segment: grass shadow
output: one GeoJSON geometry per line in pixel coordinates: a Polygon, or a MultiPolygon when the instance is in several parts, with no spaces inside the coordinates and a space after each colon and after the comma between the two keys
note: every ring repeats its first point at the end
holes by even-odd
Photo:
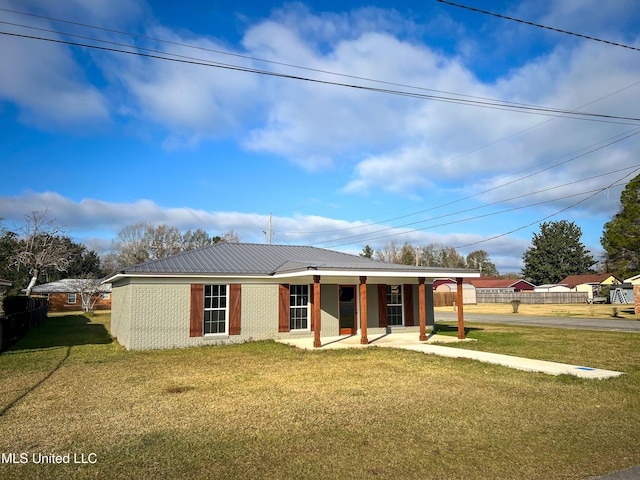
{"type": "Polygon", "coordinates": [[[46,323],[29,331],[26,336],[6,351],[30,350],[57,347],[70,347],[79,345],[102,344],[111,344],[113,340],[106,328],[102,323],[92,323],[88,316],[81,314],[76,314],[57,317],[48,317],[46,323]]]}
{"type": "MultiPolygon", "coordinates": [[[[434,327],[434,331],[433,333],[441,335],[449,335],[453,336],[457,335],[458,331],[457,324],[453,324],[436,322],[434,327]]],[[[481,331],[485,329],[478,327],[474,327],[464,326],[465,338],[470,332],[477,331],[481,331]]]]}

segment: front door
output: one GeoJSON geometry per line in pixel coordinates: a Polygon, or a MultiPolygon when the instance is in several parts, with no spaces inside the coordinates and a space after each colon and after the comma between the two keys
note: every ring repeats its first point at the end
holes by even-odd
{"type": "Polygon", "coordinates": [[[356,322],[357,318],[356,311],[356,287],[353,285],[341,285],[339,288],[339,315],[340,335],[347,334],[353,335],[357,333],[357,326],[356,322]]]}

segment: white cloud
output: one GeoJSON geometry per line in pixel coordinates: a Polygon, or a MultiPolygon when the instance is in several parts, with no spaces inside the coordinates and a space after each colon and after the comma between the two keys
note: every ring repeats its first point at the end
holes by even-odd
{"type": "MultiPolygon", "coordinates": [[[[143,199],[128,203],[116,203],[90,198],[76,201],[54,192],[27,192],[17,197],[0,196],[0,216],[6,229],[22,223],[25,215],[33,211],[48,211],[49,217],[57,223],[65,226],[70,236],[101,252],[108,249],[110,240],[116,237],[117,231],[129,224],[146,221],[156,225],[167,224],[182,230],[201,228],[212,234],[220,234],[230,230],[237,232],[243,242],[267,243],[268,216],[259,214],[236,212],[212,212],[184,207],[163,207],[152,201],[143,199]]],[[[462,254],[481,249],[488,251],[491,256],[499,257],[502,261],[496,263],[499,269],[519,264],[523,252],[529,242],[507,237],[502,237],[486,242],[488,236],[460,233],[441,234],[426,230],[410,230],[362,221],[348,221],[315,215],[296,215],[289,217],[273,216],[273,243],[310,244],[358,253],[366,243],[378,250],[395,238],[400,243],[407,241],[415,245],[438,243],[458,248],[462,254]]]]}
{"type": "Polygon", "coordinates": [[[6,66],[11,65],[10,74],[0,75],[0,100],[12,102],[18,106],[20,121],[47,130],[67,129],[88,123],[103,123],[109,120],[109,114],[107,102],[102,93],[87,81],[84,74],[74,60],[68,48],[52,44],[43,45],[39,41],[27,39],[3,36],[0,52],[0,62],[6,66]]]}
{"type": "MultiPolygon", "coordinates": [[[[56,131],[103,126],[110,121],[111,112],[108,97],[95,86],[77,57],[80,49],[56,43],[27,38],[3,35],[0,60],[4,66],[12,66],[0,78],[0,101],[11,102],[18,107],[20,121],[47,131],[56,131]]],[[[0,7],[18,12],[31,12],[42,17],[26,16],[6,11],[2,14],[4,20],[17,24],[24,24],[51,31],[43,31],[6,25],[4,29],[12,33],[62,40],[64,36],[53,31],[73,32],[78,30],[73,25],[53,22],[43,17],[61,18],[71,21],[75,20],[95,26],[126,27],[132,19],[138,18],[146,6],[138,0],[74,0],[63,2],[42,2],[35,0],[0,0],[0,7]]],[[[101,35],[94,29],[89,35],[101,35]]]]}

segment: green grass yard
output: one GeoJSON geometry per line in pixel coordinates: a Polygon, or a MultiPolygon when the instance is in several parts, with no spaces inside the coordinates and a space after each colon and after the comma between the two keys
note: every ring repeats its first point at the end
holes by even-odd
{"type": "Polygon", "coordinates": [[[3,453],[54,454],[96,460],[94,464],[0,464],[0,478],[328,478],[437,479],[475,478],[582,479],[640,464],[640,334],[579,331],[474,324],[468,335],[478,340],[465,347],[624,371],[624,377],[598,381],[523,372],[467,360],[436,357],[413,352],[379,348],[303,352],[274,342],[160,351],[127,352],[109,339],[108,314],[55,316],[0,357],[0,443],[3,453]]]}

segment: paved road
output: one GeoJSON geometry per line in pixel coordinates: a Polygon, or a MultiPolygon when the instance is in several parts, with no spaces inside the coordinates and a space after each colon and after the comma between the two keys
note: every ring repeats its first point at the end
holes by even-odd
{"type": "Polygon", "coordinates": [[[594,477],[593,480],[638,480],[640,477],[640,466],[636,466],[622,471],[612,473],[608,475],[598,477],[594,477]]]}
{"type": "MultiPolygon", "coordinates": [[[[499,315],[464,313],[465,322],[493,323],[534,326],[541,326],[565,328],[631,332],[640,333],[640,321],[636,320],[619,320],[611,318],[596,319],[588,318],[552,317],[536,316],[514,315],[499,315]]],[[[435,312],[435,321],[453,321],[457,320],[457,312],[435,312]]]]}

